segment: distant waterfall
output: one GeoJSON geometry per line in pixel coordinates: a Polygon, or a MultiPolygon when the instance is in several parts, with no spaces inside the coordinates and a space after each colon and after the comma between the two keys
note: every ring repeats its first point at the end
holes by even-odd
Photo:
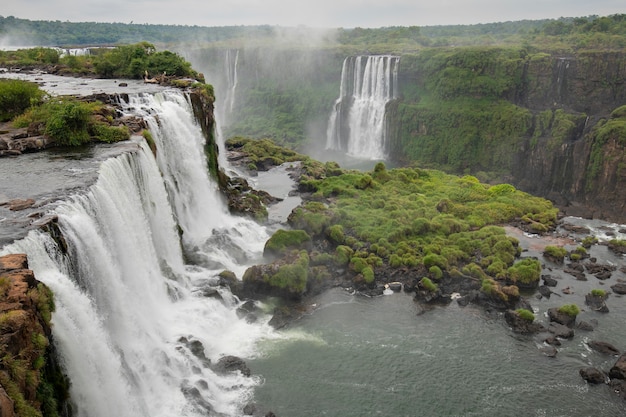
{"type": "Polygon", "coordinates": [[[224,118],[226,123],[233,112],[235,103],[235,96],[238,82],[237,71],[239,56],[239,50],[227,49],[225,55],[225,62],[226,88],[226,94],[224,104],[224,118]]]}
{"type": "Polygon", "coordinates": [[[193,122],[187,98],[179,92],[131,97],[127,108],[147,118],[158,146],[158,162],[143,141],[137,144],[137,150],[105,161],[101,165],[97,182],[87,190],[60,204],[53,210],[68,247],[67,254],[61,252],[49,235],[39,231],[31,231],[27,237],[0,250],[0,254],[26,253],[37,278],[47,284],[55,295],[56,310],[52,318],[53,334],[63,365],[71,380],[71,396],[76,417],[154,417],[223,415],[239,416],[259,379],[243,377],[240,373],[217,374],[208,366],[207,359],[214,363],[224,354],[253,357],[257,340],[272,334],[269,326],[262,321],[252,324],[238,318],[236,311],[239,301],[226,289],[217,286],[216,274],[226,267],[241,275],[246,264],[261,256],[267,232],[255,223],[228,215],[208,175],[200,144],[200,128],[193,122]],[[185,265],[178,229],[182,229],[184,250],[202,260],[204,265],[185,265]],[[202,296],[209,289],[221,299],[202,296]],[[198,341],[204,349],[197,352],[198,341]]]}
{"type": "Polygon", "coordinates": [[[339,98],[336,101],[328,122],[326,149],[344,151],[350,156],[367,159],[385,159],[387,152],[386,148],[387,144],[385,116],[385,107],[388,102],[397,97],[397,80],[399,56],[359,56],[346,58],[343,63],[339,98]]]}

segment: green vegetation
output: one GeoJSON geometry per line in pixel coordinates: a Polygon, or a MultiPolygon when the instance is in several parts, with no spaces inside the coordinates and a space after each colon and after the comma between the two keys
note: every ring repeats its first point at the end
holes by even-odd
{"type": "Polygon", "coordinates": [[[591,291],[591,295],[595,297],[599,297],[603,298],[607,296],[607,292],[605,290],[601,289],[592,289],[591,291]]]}
{"type": "Polygon", "coordinates": [[[533,312],[529,310],[525,309],[519,309],[515,310],[519,317],[529,322],[533,322],[535,320],[535,316],[533,312]]]}
{"type": "Polygon", "coordinates": [[[248,169],[256,170],[261,163],[266,163],[271,166],[275,166],[280,165],[286,162],[301,161],[309,158],[302,154],[278,145],[273,141],[269,139],[265,139],[255,140],[250,138],[238,137],[234,137],[226,140],[226,146],[230,149],[245,153],[249,162],[248,169]]]}
{"type": "Polygon", "coordinates": [[[537,259],[531,258],[526,258],[516,263],[508,269],[508,278],[515,284],[519,286],[521,285],[528,286],[536,286],[539,282],[541,271],[541,264],[537,259]]]}
{"type": "Polygon", "coordinates": [[[566,248],[549,245],[544,248],[543,256],[551,259],[557,262],[561,262],[562,263],[564,259],[568,252],[567,252],[566,248]]]}
{"type": "Polygon", "coordinates": [[[310,259],[306,251],[301,251],[298,256],[297,260],[293,263],[280,266],[277,272],[270,276],[265,277],[265,280],[270,286],[284,290],[291,294],[302,294],[306,289],[307,284],[309,263],[310,259]]]}
{"type": "Polygon", "coordinates": [[[107,121],[112,120],[113,110],[97,102],[88,103],[71,98],[62,98],[48,101],[38,106],[32,108],[25,113],[15,118],[12,124],[16,127],[29,127],[34,131],[47,135],[56,141],[58,145],[77,146],[85,144],[92,140],[96,140],[109,143],[129,139],[130,134],[127,128],[123,126],[118,127],[109,125],[107,121]]]}
{"type": "Polygon", "coordinates": [[[266,243],[264,249],[264,253],[267,254],[280,255],[287,251],[295,249],[299,249],[308,244],[310,244],[311,240],[310,236],[303,230],[289,230],[279,229],[274,233],[266,243]]]}
{"type": "Polygon", "coordinates": [[[438,290],[438,286],[434,283],[427,277],[423,277],[419,282],[420,287],[421,287],[430,292],[435,292],[438,290]]]}
{"type": "Polygon", "coordinates": [[[182,77],[189,77],[204,82],[199,75],[184,58],[171,51],[157,51],[154,45],[145,41],[136,44],[122,45],[111,48],[94,48],[89,55],[76,56],[71,54],[62,56],[61,51],[53,48],[32,48],[13,51],[0,51],[0,64],[7,66],[39,66],[54,65],[59,73],[64,74],[84,75],[95,76],[102,78],[115,78],[142,79],[146,74],[150,77],[164,75],[182,77]]]}
{"type": "Polygon", "coordinates": [[[576,317],[580,312],[580,310],[578,306],[574,304],[566,304],[558,308],[558,310],[561,313],[569,315],[571,317],[576,317]]]}
{"type": "Polygon", "coordinates": [[[488,186],[469,176],[459,178],[439,171],[410,168],[387,170],[383,164],[378,164],[373,172],[344,171],[341,175],[326,176],[320,165],[309,163],[310,171],[301,178],[301,186],[312,191],[311,200],[294,210],[289,220],[293,228],[305,230],[312,238],[326,238],[337,247],[335,255],[338,264],[345,264],[350,258],[350,269],[361,274],[364,268],[387,265],[393,268],[423,266],[434,280],[441,279],[446,272],[463,269],[463,274],[482,280],[488,277],[531,286],[538,283],[541,267],[537,259],[526,259],[514,263],[520,252],[518,241],[506,235],[503,228],[493,226],[526,217],[536,219],[548,229],[553,227],[556,219],[556,209],[548,202],[522,192],[509,185],[488,186]]]}
{"type": "Polygon", "coordinates": [[[5,122],[10,120],[26,111],[29,107],[37,105],[41,103],[45,97],[45,93],[40,89],[36,83],[20,80],[0,79],[0,122],[5,122]]]}

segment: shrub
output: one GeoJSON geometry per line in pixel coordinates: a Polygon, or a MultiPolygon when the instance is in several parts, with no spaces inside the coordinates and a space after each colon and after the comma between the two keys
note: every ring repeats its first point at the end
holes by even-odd
{"type": "Polygon", "coordinates": [[[515,310],[519,317],[530,322],[532,322],[536,319],[532,311],[525,309],[518,309],[516,310],[515,310]]]}
{"type": "Polygon", "coordinates": [[[434,265],[429,268],[430,275],[431,274],[434,280],[439,280],[443,277],[443,273],[440,267],[436,265],[434,265]]]}
{"type": "Polygon", "coordinates": [[[543,253],[544,257],[547,257],[553,259],[557,261],[562,262],[567,254],[567,250],[566,249],[562,247],[552,246],[548,245],[550,246],[546,246],[543,253]]]}
{"type": "Polygon", "coordinates": [[[288,250],[295,249],[300,249],[304,245],[310,243],[311,239],[309,235],[303,230],[289,230],[279,229],[274,233],[266,243],[264,249],[264,254],[278,255],[288,250]]]}
{"type": "Polygon", "coordinates": [[[21,114],[31,106],[40,104],[45,96],[45,92],[39,89],[38,84],[20,80],[0,79],[0,122],[8,121],[21,114]]]}
{"type": "Polygon", "coordinates": [[[112,143],[126,140],[130,139],[130,134],[129,129],[125,126],[110,126],[106,124],[100,123],[95,123],[91,129],[96,139],[102,142],[108,143],[112,143]]]}
{"type": "Polygon", "coordinates": [[[339,265],[346,265],[349,263],[352,256],[354,252],[352,248],[342,245],[340,245],[336,248],[335,253],[335,262],[339,265]]]}
{"type": "Polygon", "coordinates": [[[361,272],[363,276],[364,280],[367,284],[370,284],[374,282],[375,276],[372,267],[368,266],[364,268],[363,268],[361,272]]]}
{"type": "Polygon", "coordinates": [[[337,244],[342,244],[344,241],[344,237],[345,239],[344,233],[343,226],[339,224],[338,224],[330,226],[327,230],[327,234],[330,240],[337,244]]]}
{"type": "Polygon", "coordinates": [[[592,289],[591,291],[591,295],[595,297],[602,297],[602,298],[606,297],[607,293],[605,290],[601,289],[592,289]]]}
{"type": "Polygon", "coordinates": [[[580,312],[580,310],[578,306],[574,304],[567,304],[557,308],[560,313],[566,314],[572,317],[576,317],[580,312]]]}
{"type": "Polygon", "coordinates": [[[428,278],[427,277],[423,277],[419,282],[420,286],[428,291],[432,292],[436,292],[438,290],[438,286],[434,283],[428,278]]]}
{"type": "Polygon", "coordinates": [[[514,283],[518,284],[519,283],[527,285],[535,285],[540,280],[541,264],[537,259],[531,258],[526,258],[514,264],[513,266],[509,267],[507,271],[509,279],[514,283]]]}
{"type": "Polygon", "coordinates": [[[296,263],[281,265],[277,273],[265,279],[268,284],[274,287],[286,290],[290,293],[298,295],[303,293],[306,289],[308,274],[309,257],[305,251],[301,251],[296,263]]]}

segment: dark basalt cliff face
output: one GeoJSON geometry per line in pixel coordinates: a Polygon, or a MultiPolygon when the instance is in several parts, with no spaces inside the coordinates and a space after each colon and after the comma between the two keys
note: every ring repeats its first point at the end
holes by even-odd
{"type": "Polygon", "coordinates": [[[551,57],[543,63],[529,63],[525,71],[526,83],[517,93],[516,104],[528,108],[535,113],[549,109],[561,109],[569,113],[580,113],[583,123],[578,123],[559,144],[555,144],[551,137],[540,138],[535,141],[527,137],[514,155],[511,172],[514,183],[526,191],[552,199],[568,214],[610,219],[622,223],[626,221],[626,133],[620,113],[613,111],[626,103],[626,53],[587,53],[569,57],[551,57]],[[601,128],[611,121],[620,123],[608,132],[602,132],[601,128]]]}
{"type": "Polygon", "coordinates": [[[626,104],[626,52],[589,52],[564,55],[541,53],[530,54],[521,49],[476,48],[423,56],[403,57],[400,72],[401,97],[388,105],[388,123],[391,141],[391,156],[396,159],[434,165],[459,174],[489,172],[498,174],[480,179],[508,182],[525,191],[553,200],[566,214],[600,218],[622,223],[626,222],[626,141],[626,104]]]}

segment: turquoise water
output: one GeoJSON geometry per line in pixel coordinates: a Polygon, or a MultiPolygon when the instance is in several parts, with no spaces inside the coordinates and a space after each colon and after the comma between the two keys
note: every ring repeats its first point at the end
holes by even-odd
{"type": "Polygon", "coordinates": [[[355,296],[337,288],[319,297],[313,312],[282,333],[283,339],[266,342],[262,347],[262,356],[249,364],[254,374],[262,375],[264,382],[256,390],[256,401],[280,417],[337,416],[589,416],[623,416],[626,412],[626,404],[615,396],[607,386],[588,386],[579,375],[578,370],[592,362],[599,367],[609,369],[616,359],[601,357],[585,348],[583,334],[570,341],[564,341],[556,358],[545,356],[540,350],[541,344],[533,338],[512,333],[500,315],[490,315],[475,307],[459,307],[455,302],[446,307],[439,307],[420,315],[411,296],[401,293],[375,298],[355,296]]]}

